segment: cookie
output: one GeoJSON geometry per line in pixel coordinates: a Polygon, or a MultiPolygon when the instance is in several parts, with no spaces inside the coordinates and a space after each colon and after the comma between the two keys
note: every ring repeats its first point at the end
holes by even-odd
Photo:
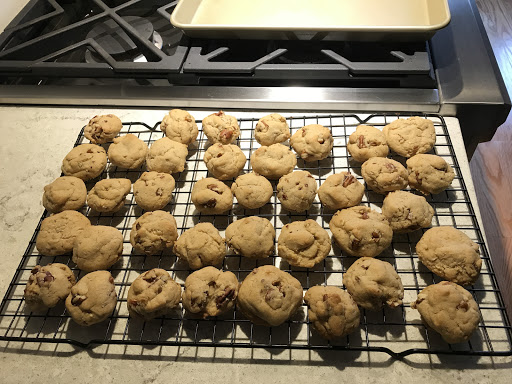
{"type": "Polygon", "coordinates": [[[174,244],[173,251],[179,258],[187,262],[191,269],[198,269],[207,266],[220,265],[225,258],[226,252],[225,240],[220,235],[219,231],[209,222],[197,223],[193,228],[185,231],[174,244]]]}
{"type": "Polygon", "coordinates": [[[107,162],[107,156],[105,150],[100,146],[93,144],[82,144],[75,147],[67,154],[62,163],[61,171],[67,176],[74,176],[86,181],[97,177],[102,173],[106,166],[107,162]]]}
{"type": "Polygon", "coordinates": [[[122,123],[120,119],[116,116],[112,114],[96,116],[90,120],[88,124],[84,129],[84,136],[88,139],[94,144],[103,144],[113,140],[112,139],[121,131],[122,127],[122,123]]]}
{"type": "Polygon", "coordinates": [[[361,202],[364,194],[364,186],[349,172],[341,172],[341,173],[330,175],[321,185],[318,190],[318,197],[324,207],[329,210],[333,211],[357,205],[361,202]]]}
{"type": "Polygon", "coordinates": [[[310,124],[312,125],[307,125],[301,128],[293,134],[290,140],[290,144],[294,150],[304,161],[309,162],[325,159],[330,153],[333,147],[333,138],[330,129],[318,124],[310,124]]]}
{"type": "Polygon", "coordinates": [[[173,280],[166,270],[155,268],[143,273],[134,280],[129,289],[127,300],[127,308],[131,317],[142,319],[147,321],[168,314],[179,305],[181,297],[181,286],[173,280]]]}
{"type": "Polygon", "coordinates": [[[251,165],[254,172],[269,179],[277,179],[293,171],[293,170],[297,163],[297,159],[291,150],[287,146],[280,144],[274,144],[270,146],[262,146],[252,153],[250,160],[251,165]]]}
{"type": "Polygon", "coordinates": [[[360,323],[360,313],[357,305],[349,294],[343,290],[339,288],[331,286],[314,286],[307,291],[304,297],[304,300],[308,306],[308,314],[309,320],[317,332],[324,338],[329,340],[341,337],[356,331],[360,323]]]}
{"type": "Polygon", "coordinates": [[[153,255],[158,253],[167,248],[171,248],[178,237],[176,221],[172,215],[168,212],[158,210],[151,212],[147,212],[136,220],[132,227],[130,235],[130,242],[134,249],[147,255],[153,255]]]}
{"type": "Polygon", "coordinates": [[[418,310],[424,323],[434,330],[439,333],[446,342],[451,344],[467,341],[478,327],[480,319],[478,307],[470,292],[455,283],[444,281],[437,284],[428,286],[420,292],[415,302],[411,303],[411,308],[418,310]]]}
{"type": "Polygon", "coordinates": [[[295,171],[281,177],[277,186],[277,197],[281,203],[282,207],[293,212],[302,212],[310,209],[316,195],[317,189],[317,183],[313,176],[307,171],[295,171]]]}
{"type": "Polygon", "coordinates": [[[231,209],[233,204],[233,195],[229,187],[222,182],[214,178],[205,178],[197,181],[194,185],[191,195],[191,199],[198,211],[207,214],[219,214],[227,211],[231,209]]]}
{"type": "Polygon", "coordinates": [[[241,255],[250,258],[265,258],[270,256],[274,251],[274,242],[276,234],[274,228],[268,219],[255,216],[251,216],[234,221],[225,230],[227,244],[237,255],[241,255]]]}
{"type": "Polygon", "coordinates": [[[129,169],[138,169],[144,162],[148,151],[148,147],[146,143],[133,134],[129,133],[130,134],[114,138],[113,142],[108,149],[108,157],[111,163],[117,167],[129,169]]]}
{"type": "Polygon", "coordinates": [[[213,267],[209,266],[194,272],[187,277],[185,281],[182,300],[183,306],[189,313],[199,315],[204,318],[218,316],[233,309],[238,293],[238,288],[239,284],[236,276],[232,272],[219,270],[213,267]]]}
{"type": "Polygon", "coordinates": [[[474,283],[478,278],[482,265],[482,261],[479,255],[479,246],[475,243],[465,234],[456,228],[445,226],[431,228],[425,232],[416,246],[416,250],[419,260],[431,271],[442,278],[461,285],[469,285],[474,283]]]}
{"type": "Polygon", "coordinates": [[[354,160],[358,162],[364,162],[373,157],[387,157],[389,153],[389,148],[384,133],[380,130],[372,126],[363,125],[359,125],[353,133],[349,136],[349,140],[347,144],[347,150],[354,160]]]}
{"type": "Polygon", "coordinates": [[[123,234],[117,229],[113,227],[97,225],[98,226],[90,226],[83,230],[80,236],[76,238],[74,243],[72,260],[80,269],[86,272],[107,269],[120,260],[123,252],[123,234]]]}
{"type": "Polygon", "coordinates": [[[302,303],[303,295],[303,291],[299,281],[289,274],[271,265],[265,265],[254,269],[244,280],[239,287],[237,302],[237,306],[246,317],[255,324],[267,326],[279,326],[287,320],[298,310],[302,303]]]}
{"type": "Polygon", "coordinates": [[[175,185],[175,180],[169,173],[149,172],[144,172],[138,180],[133,185],[133,193],[136,204],[144,210],[149,211],[159,210],[165,207],[172,199],[172,195],[175,185]]]}
{"type": "Polygon", "coordinates": [[[24,296],[26,304],[32,311],[41,312],[54,307],[60,302],[66,299],[76,281],[74,274],[68,266],[60,263],[55,263],[44,266],[38,265],[33,268],[30,275],[24,291],[24,296]]]}
{"type": "Polygon", "coordinates": [[[71,292],[65,302],[66,308],[73,320],[80,325],[85,326],[89,326],[104,321],[111,315],[117,304],[117,295],[115,291],[114,279],[109,271],[95,271],[85,275],[71,288],[71,292]]]}
{"type": "Polygon", "coordinates": [[[395,308],[402,304],[404,293],[402,282],[398,274],[390,263],[373,258],[363,257],[358,259],[351,265],[343,276],[343,282],[348,292],[357,304],[363,308],[369,310],[378,311],[385,305],[391,308],[395,308]]]}
{"type": "Polygon", "coordinates": [[[55,256],[64,254],[72,251],[75,238],[81,235],[82,231],[86,228],[91,225],[89,219],[82,214],[76,211],[67,210],[53,215],[44,219],[41,224],[40,230],[36,240],[36,247],[39,253],[48,256],[55,256]]]}
{"type": "Polygon", "coordinates": [[[257,142],[264,146],[268,146],[286,141],[290,138],[290,130],[285,118],[282,115],[275,113],[262,117],[257,123],[255,127],[255,131],[254,135],[257,142]]]}
{"type": "Polygon", "coordinates": [[[437,194],[449,187],[455,176],[453,169],[444,159],[436,155],[424,154],[419,154],[412,157],[406,161],[408,173],[409,173],[408,180],[410,186],[418,190],[424,194],[437,194]]]}
{"type": "Polygon", "coordinates": [[[403,191],[395,191],[388,194],[384,199],[382,207],[382,213],[388,220],[394,233],[404,233],[411,232],[423,228],[427,228],[431,226],[432,219],[434,215],[434,210],[424,197],[403,191]]]}
{"type": "Polygon", "coordinates": [[[206,151],[204,155],[204,161],[210,173],[216,178],[220,180],[227,180],[236,177],[242,170],[247,160],[246,156],[238,146],[229,144],[225,145],[218,143],[210,146],[206,151]]]}
{"type": "Polygon", "coordinates": [[[361,169],[361,173],[368,187],[374,191],[381,194],[385,194],[388,192],[402,189],[408,186],[408,173],[404,166],[400,163],[392,159],[379,157],[375,157],[363,162],[361,169]]]}
{"type": "Polygon", "coordinates": [[[229,144],[234,142],[240,135],[240,129],[236,117],[227,115],[222,111],[218,111],[220,112],[212,114],[202,120],[202,127],[205,134],[208,138],[210,142],[214,143],[229,144]]]}
{"type": "Polygon", "coordinates": [[[426,153],[432,149],[436,141],[435,127],[431,120],[418,117],[411,117],[407,119],[398,119],[387,125],[383,128],[383,132],[386,138],[389,148],[398,154],[405,157],[411,157],[417,154],[426,153]]]}
{"type": "Polygon", "coordinates": [[[149,149],[146,158],[146,162],[147,170],[165,173],[175,173],[182,172],[185,168],[186,158],[188,154],[188,149],[186,145],[172,140],[166,137],[164,137],[155,141],[149,149]]]}
{"type": "Polygon", "coordinates": [[[112,179],[104,179],[97,182],[87,195],[87,204],[94,210],[98,212],[105,212],[110,213],[119,211],[125,204],[126,196],[131,192],[131,183],[130,179],[118,178],[112,179]]]}
{"type": "Polygon", "coordinates": [[[67,210],[79,210],[85,203],[87,194],[87,190],[84,181],[74,176],[63,176],[56,179],[51,183],[45,186],[42,201],[43,206],[51,213],[58,213],[67,210]]]}
{"type": "Polygon", "coordinates": [[[196,141],[198,134],[198,128],[194,118],[191,114],[186,111],[178,109],[173,109],[166,115],[165,115],[160,125],[160,128],[169,139],[184,144],[188,146],[196,141]]]}
{"type": "Polygon", "coordinates": [[[270,182],[264,177],[251,172],[237,177],[230,188],[232,192],[237,199],[237,202],[244,207],[250,209],[256,209],[261,207],[268,203],[273,194],[273,188],[270,182]]]}
{"type": "Polygon", "coordinates": [[[367,207],[361,206],[357,206],[338,211],[332,217],[329,224],[333,237],[342,250],[352,256],[365,257],[374,257],[378,255],[391,244],[393,232],[386,218],[381,214],[367,207]]]}
{"type": "Polygon", "coordinates": [[[313,220],[309,219],[304,221],[297,221],[284,225],[281,231],[278,241],[278,255],[287,261],[290,265],[307,268],[311,268],[326,258],[331,249],[331,240],[326,230],[313,220]]]}

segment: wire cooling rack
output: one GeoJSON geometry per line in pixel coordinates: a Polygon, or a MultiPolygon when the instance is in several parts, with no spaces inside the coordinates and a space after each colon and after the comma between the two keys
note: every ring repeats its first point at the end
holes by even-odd
{"type": "MultiPolygon", "coordinates": [[[[24,287],[34,266],[57,262],[68,264],[79,278],[84,275],[71,260],[71,255],[48,257],[38,254],[34,244],[42,222],[48,213],[43,214],[3,300],[0,309],[0,340],[59,343],[67,343],[86,348],[102,344],[207,346],[221,347],[372,351],[384,352],[398,359],[414,353],[480,355],[512,355],[512,333],[492,267],[444,120],[441,116],[418,114],[434,122],[437,138],[434,153],[444,158],[454,169],[456,176],[450,188],[440,194],[426,197],[436,212],[431,225],[449,225],[460,229],[479,245],[483,262],[481,276],[473,286],[467,287],[479,305],[481,320],[478,328],[467,342],[451,345],[444,342],[438,334],[423,325],[418,312],[409,307],[422,289],[442,280],[419,263],[414,247],[425,230],[394,236],[392,245],[378,257],[393,264],[404,284],[404,304],[397,308],[373,312],[361,310],[360,330],[335,342],[322,340],[308,322],[307,309],[304,305],[291,319],[278,327],[268,328],[254,325],[237,310],[216,318],[198,319],[189,317],[181,307],[170,315],[147,322],[129,318],[126,306],[127,293],[131,283],[142,272],[155,267],[166,269],[181,285],[192,271],[170,252],[147,256],[135,253],[129,241],[132,224],[143,212],[135,203],[131,192],[127,197],[125,208],[114,214],[99,214],[86,207],[82,210],[94,225],[108,225],[118,228],[124,235],[123,259],[111,268],[118,294],[118,302],[115,310],[108,320],[90,327],[80,327],[72,321],[62,304],[44,313],[33,313],[26,308],[23,297],[24,287]]],[[[332,213],[324,210],[317,198],[309,211],[298,214],[283,210],[276,196],[276,182],[272,182],[275,191],[269,203],[257,210],[246,210],[235,202],[232,210],[222,215],[207,215],[199,213],[191,202],[191,192],[194,182],[209,175],[202,158],[207,147],[207,140],[201,129],[197,144],[190,148],[185,171],[177,174],[173,200],[165,209],[175,215],[179,234],[200,222],[209,221],[223,234],[226,227],[235,220],[254,215],[269,218],[276,230],[276,241],[282,227],[291,221],[313,219],[327,230],[332,213]]],[[[287,118],[292,133],[306,124],[321,124],[331,129],[334,139],[334,147],[327,159],[311,163],[298,162],[297,168],[308,170],[320,186],[330,174],[349,170],[363,183],[359,164],[352,161],[346,150],[348,137],[360,123],[381,127],[400,117],[408,117],[412,114],[375,114],[362,117],[351,114],[315,116],[292,116],[287,118]]],[[[320,284],[343,286],[343,275],[356,258],[345,255],[334,243],[331,252],[323,262],[311,269],[293,267],[274,254],[265,260],[253,260],[228,253],[222,268],[234,272],[241,282],[258,265],[272,264],[290,273],[300,281],[304,289],[320,284]]],[[[240,118],[241,137],[236,141],[248,159],[244,172],[250,172],[249,156],[259,145],[253,137],[257,118],[240,118]]],[[[131,133],[150,144],[163,136],[158,123],[133,122],[124,124],[121,134],[131,133]]],[[[143,167],[136,170],[124,170],[110,164],[99,178],[127,178],[134,182],[144,171],[143,167]]],[[[384,197],[366,189],[362,204],[379,210],[384,197]]],[[[75,145],[85,142],[82,130],[75,145]]],[[[97,180],[86,183],[89,191],[97,180]]],[[[404,163],[405,159],[392,155],[394,159],[404,163]]]]}

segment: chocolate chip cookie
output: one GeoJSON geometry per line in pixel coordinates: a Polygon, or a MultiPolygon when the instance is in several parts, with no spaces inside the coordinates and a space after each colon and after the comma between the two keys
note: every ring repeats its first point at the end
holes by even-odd
{"type": "Polygon", "coordinates": [[[434,210],[424,197],[403,191],[395,191],[388,194],[383,201],[382,209],[382,213],[388,220],[394,233],[402,233],[411,232],[423,228],[427,228],[431,226],[432,219],[434,215],[434,210]]]}
{"type": "Polygon", "coordinates": [[[202,127],[205,134],[208,138],[210,142],[214,143],[229,144],[234,142],[240,135],[240,129],[236,117],[230,115],[226,115],[222,110],[217,113],[211,114],[202,120],[202,127]]]}
{"type": "Polygon", "coordinates": [[[179,258],[187,262],[191,269],[198,269],[207,266],[220,265],[225,258],[226,252],[225,240],[220,235],[219,231],[209,222],[197,223],[193,228],[185,231],[174,244],[173,251],[179,258]]]}
{"type": "Polygon", "coordinates": [[[134,249],[147,255],[153,255],[158,253],[167,248],[171,248],[178,237],[176,221],[172,215],[168,212],[158,210],[151,212],[147,212],[136,220],[132,227],[130,235],[130,242],[134,249]]]}
{"type": "Polygon", "coordinates": [[[233,195],[229,187],[222,182],[214,178],[205,178],[197,181],[194,185],[191,195],[191,199],[198,211],[207,214],[219,214],[227,211],[231,209],[233,204],[233,195]]]}
{"type": "Polygon", "coordinates": [[[122,127],[122,123],[120,119],[116,116],[112,114],[108,114],[106,115],[96,116],[90,120],[88,124],[84,129],[84,136],[88,139],[94,144],[103,144],[113,140],[112,139],[121,131],[122,127]]]}
{"type": "Polygon", "coordinates": [[[482,261],[479,255],[479,246],[475,243],[465,234],[461,231],[455,228],[446,226],[441,226],[432,228],[425,232],[416,246],[419,260],[431,271],[442,278],[461,285],[469,285],[474,283],[478,278],[482,264],[482,261]]]}
{"type": "Polygon", "coordinates": [[[72,260],[80,269],[86,272],[107,269],[120,260],[123,252],[123,234],[117,229],[113,227],[97,225],[99,226],[90,226],[83,230],[80,236],[76,238],[74,243],[72,260]]]}
{"type": "Polygon", "coordinates": [[[67,210],[79,210],[85,203],[87,194],[87,190],[84,181],[74,176],[63,176],[58,178],[51,183],[45,186],[42,201],[43,205],[49,212],[58,213],[67,210]]]}
{"type": "Polygon", "coordinates": [[[135,279],[129,288],[127,300],[127,307],[131,317],[142,319],[147,321],[168,314],[179,305],[181,297],[181,286],[172,279],[168,272],[162,269],[155,268],[143,273],[135,279]]]}
{"type": "Polygon", "coordinates": [[[289,274],[280,270],[272,265],[264,265],[253,270],[244,280],[241,284],[238,293],[237,306],[247,318],[255,324],[267,326],[279,326],[287,320],[298,310],[302,303],[303,295],[303,291],[299,281],[289,274]]]}
{"type": "Polygon", "coordinates": [[[66,308],[73,320],[80,325],[85,326],[89,326],[106,320],[112,313],[117,303],[117,296],[115,290],[114,280],[109,271],[96,271],[87,274],[80,279],[71,289],[71,293],[67,297],[65,302],[66,308]]]}
{"type": "Polygon", "coordinates": [[[383,128],[383,132],[386,137],[387,143],[390,149],[400,155],[408,158],[417,154],[426,153],[432,149],[436,141],[435,127],[431,120],[415,116],[407,119],[398,119],[387,125],[383,128]]]}
{"type": "Polygon", "coordinates": [[[169,173],[149,172],[144,172],[138,180],[133,185],[133,193],[136,204],[144,210],[149,211],[159,210],[165,207],[172,199],[172,195],[175,185],[175,180],[169,173]]]}
{"type": "Polygon", "coordinates": [[[455,283],[444,281],[437,284],[428,286],[420,292],[416,301],[411,304],[411,308],[416,309],[420,312],[422,321],[431,328],[440,334],[446,342],[451,344],[467,341],[478,327],[480,319],[478,307],[470,292],[455,283]]]}
{"type": "Polygon", "coordinates": [[[402,282],[398,274],[390,263],[373,258],[363,257],[358,259],[354,262],[343,276],[343,282],[348,292],[359,306],[368,310],[379,311],[385,304],[391,308],[395,308],[402,304],[404,293],[402,282]]]}
{"type": "Polygon", "coordinates": [[[329,155],[333,147],[333,138],[330,129],[318,124],[311,124],[303,127],[294,133],[290,139],[290,143],[295,152],[306,162],[310,162],[324,159],[329,155]]]}
{"type": "Polygon", "coordinates": [[[148,151],[148,147],[146,143],[133,134],[130,133],[126,135],[114,138],[113,142],[108,149],[108,157],[113,165],[121,168],[132,169],[138,169],[144,162],[148,151]]]}
{"type": "Polygon", "coordinates": [[[239,284],[236,276],[232,272],[219,270],[213,267],[209,266],[196,271],[189,275],[185,281],[184,290],[182,299],[183,307],[191,314],[199,315],[204,318],[218,316],[231,310],[234,306],[238,293],[238,288],[239,284]]]}
{"type": "Polygon", "coordinates": [[[389,153],[389,148],[387,144],[386,138],[382,131],[372,126],[363,125],[359,125],[353,133],[349,136],[349,140],[347,144],[347,150],[355,161],[364,162],[373,157],[387,157],[389,153]]]}
{"type": "Polygon", "coordinates": [[[226,229],[226,241],[228,245],[236,254],[251,258],[265,258],[270,256],[274,251],[274,242],[276,234],[274,228],[268,219],[255,216],[251,216],[234,221],[226,229]]]}
{"type": "Polygon", "coordinates": [[[391,244],[393,232],[386,218],[381,214],[367,207],[361,206],[357,206],[338,211],[332,217],[329,224],[333,237],[342,250],[352,256],[365,257],[374,257],[378,255],[391,244]]]}
{"type": "Polygon", "coordinates": [[[400,163],[391,159],[379,157],[375,157],[368,160],[362,164],[361,173],[369,188],[378,193],[385,194],[388,192],[402,189],[408,186],[408,173],[404,166],[400,163]]]}
{"type": "Polygon", "coordinates": [[[321,185],[318,190],[318,196],[323,206],[327,209],[333,211],[357,205],[361,202],[364,195],[364,186],[349,172],[342,172],[336,174],[330,175],[321,185]]]}
{"type": "Polygon", "coordinates": [[[67,176],[74,176],[86,181],[97,177],[102,173],[106,166],[107,162],[107,156],[105,150],[100,146],[93,144],[82,144],[75,147],[67,154],[62,163],[62,172],[67,176]]]}
{"type": "Polygon", "coordinates": [[[332,286],[314,286],[307,291],[304,297],[304,300],[308,306],[308,315],[309,319],[318,333],[324,338],[329,340],[341,337],[356,331],[359,326],[360,320],[360,313],[357,305],[349,294],[342,289],[332,286]]]}
{"type": "Polygon", "coordinates": [[[410,186],[418,190],[424,194],[437,194],[449,187],[455,176],[453,169],[444,159],[436,155],[426,154],[418,154],[407,160],[408,180],[410,186]]]}
{"type": "Polygon", "coordinates": [[[255,129],[255,138],[260,145],[268,146],[286,141],[290,138],[290,130],[285,118],[281,114],[274,113],[263,117],[257,122],[255,129]]]}
{"type": "Polygon", "coordinates": [[[242,170],[247,160],[246,156],[238,146],[229,144],[225,145],[218,143],[210,146],[206,151],[204,155],[204,161],[210,173],[216,178],[220,180],[227,180],[236,177],[242,170]]]}
{"type": "Polygon", "coordinates": [[[188,153],[188,149],[186,145],[172,140],[167,137],[165,137],[155,141],[148,150],[146,161],[147,170],[171,174],[181,172],[185,169],[186,159],[188,153]]]}
{"type": "Polygon", "coordinates": [[[198,134],[198,128],[194,118],[189,112],[179,109],[173,109],[166,115],[165,115],[160,125],[160,128],[169,139],[184,144],[188,146],[196,141],[198,134]]]}
{"type": "Polygon", "coordinates": [[[54,307],[60,302],[66,299],[76,281],[74,274],[69,267],[64,264],[57,263],[53,263],[45,266],[38,265],[33,268],[30,275],[24,291],[24,296],[26,304],[32,311],[41,312],[54,307]]]}
{"type": "Polygon", "coordinates": [[[270,182],[264,177],[251,172],[237,177],[230,189],[237,199],[237,202],[244,207],[250,209],[256,209],[261,207],[268,203],[273,194],[273,188],[270,182]]]}
{"type": "Polygon", "coordinates": [[[292,172],[297,163],[297,159],[289,147],[281,144],[275,144],[268,146],[262,146],[252,153],[250,160],[251,165],[254,172],[269,179],[277,179],[284,175],[292,172]]]}
{"type": "Polygon", "coordinates": [[[118,178],[112,179],[105,179],[98,181],[95,185],[89,192],[87,196],[87,204],[93,209],[98,212],[117,212],[124,206],[126,197],[131,192],[131,183],[130,179],[118,178]]]}
{"type": "Polygon", "coordinates": [[[313,176],[307,171],[295,171],[281,177],[277,186],[277,196],[283,208],[295,212],[302,212],[310,209],[315,198],[317,190],[317,183],[313,176]]]}

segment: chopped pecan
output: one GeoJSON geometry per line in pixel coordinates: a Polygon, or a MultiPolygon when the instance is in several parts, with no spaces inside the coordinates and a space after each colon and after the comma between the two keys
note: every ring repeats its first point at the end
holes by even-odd
{"type": "Polygon", "coordinates": [[[211,199],[203,205],[207,208],[214,208],[216,206],[217,200],[215,199],[211,199]]]}
{"type": "Polygon", "coordinates": [[[36,267],[31,270],[31,274],[35,274],[39,272],[39,268],[37,267],[36,267]]]}
{"type": "Polygon", "coordinates": [[[416,179],[418,184],[421,185],[422,183],[422,177],[421,179],[420,175],[418,171],[415,171],[415,173],[416,179]]]}
{"type": "Polygon", "coordinates": [[[358,138],[358,148],[366,148],[366,146],[364,141],[365,137],[362,135],[361,134],[358,138]]]}
{"type": "Polygon", "coordinates": [[[78,306],[84,302],[87,298],[85,295],[82,295],[74,294],[71,300],[72,305],[77,306],[78,306]]]}
{"type": "Polygon", "coordinates": [[[227,142],[231,141],[233,135],[233,131],[229,129],[225,129],[220,132],[219,137],[221,142],[227,142]]]}
{"type": "Polygon", "coordinates": [[[282,194],[282,196],[283,200],[287,200],[287,195],[286,194],[282,194]]]}
{"type": "Polygon", "coordinates": [[[395,165],[391,163],[387,162],[385,166],[386,166],[387,169],[391,171],[395,171],[396,169],[395,165]]]}
{"type": "Polygon", "coordinates": [[[93,150],[92,149],[88,149],[87,152],[88,153],[93,153],[93,150]]]}
{"type": "Polygon", "coordinates": [[[329,295],[325,294],[323,296],[323,301],[327,301],[328,300],[328,296],[329,295]]]}
{"type": "Polygon", "coordinates": [[[372,231],[372,238],[375,242],[379,242],[380,240],[380,235],[379,233],[374,231],[373,233],[372,231]]]}
{"type": "Polygon", "coordinates": [[[323,137],[319,137],[318,140],[318,142],[319,144],[323,144],[325,141],[323,137]]]}
{"type": "Polygon", "coordinates": [[[364,220],[369,219],[369,217],[367,211],[362,211],[362,219],[364,220]]]}
{"type": "Polygon", "coordinates": [[[462,301],[457,305],[456,309],[462,309],[466,311],[469,309],[469,306],[467,301],[464,300],[462,301]]]}
{"type": "Polygon", "coordinates": [[[135,226],[136,230],[140,230],[141,226],[139,222],[137,222],[135,226]]]}
{"type": "Polygon", "coordinates": [[[302,134],[301,132],[302,136],[303,138],[306,134],[306,131],[303,127],[302,130],[302,134]]]}
{"type": "Polygon", "coordinates": [[[353,241],[352,239],[351,247],[354,248],[359,248],[360,244],[360,240],[358,239],[354,239],[353,241]]]}
{"type": "Polygon", "coordinates": [[[267,128],[269,128],[269,125],[263,120],[259,121],[267,128]]]}
{"type": "Polygon", "coordinates": [[[216,298],[216,304],[217,308],[219,308],[227,301],[233,300],[235,294],[235,290],[228,287],[228,288],[225,289],[224,293],[220,296],[216,298]]]}
{"type": "Polygon", "coordinates": [[[114,282],[114,280],[112,276],[109,277],[109,281],[112,285],[114,282]]]}
{"type": "Polygon", "coordinates": [[[157,188],[156,192],[156,196],[162,196],[163,194],[163,189],[161,188],[157,188]]]}
{"type": "Polygon", "coordinates": [[[190,116],[186,116],[185,119],[186,122],[192,122],[193,121],[191,117],[190,116]]]}
{"type": "Polygon", "coordinates": [[[216,282],[214,281],[210,281],[208,284],[208,286],[213,287],[215,287],[216,286],[216,282]]]}
{"type": "Polygon", "coordinates": [[[131,299],[129,300],[128,301],[129,305],[134,306],[138,306],[138,304],[139,304],[137,300],[131,299]]]}
{"type": "Polygon", "coordinates": [[[345,188],[352,184],[356,182],[356,180],[354,176],[352,174],[348,173],[349,174],[345,175],[343,181],[342,186],[345,188]]]}
{"type": "Polygon", "coordinates": [[[158,278],[155,276],[147,276],[142,279],[149,283],[150,283],[150,284],[155,282],[158,278]]]}
{"type": "Polygon", "coordinates": [[[218,153],[216,157],[219,158],[223,156],[223,153],[218,153]]]}
{"type": "Polygon", "coordinates": [[[214,115],[219,116],[223,116],[224,114],[224,113],[221,109],[220,111],[214,114],[214,115]]]}
{"type": "Polygon", "coordinates": [[[222,195],[222,192],[218,187],[216,184],[208,184],[207,187],[207,189],[211,190],[216,193],[220,195],[221,193],[222,195]]]}

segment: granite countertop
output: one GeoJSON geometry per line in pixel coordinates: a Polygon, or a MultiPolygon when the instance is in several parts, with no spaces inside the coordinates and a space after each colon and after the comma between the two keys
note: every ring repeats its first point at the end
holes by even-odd
{"type": "MultiPolygon", "coordinates": [[[[195,379],[213,382],[284,382],[309,383],[313,380],[328,382],[348,381],[352,383],[407,382],[436,383],[457,382],[494,383],[509,382],[512,357],[472,357],[412,355],[398,362],[383,353],[314,352],[282,350],[178,347],[100,346],[87,351],[67,345],[9,342],[0,342],[0,367],[3,376],[2,383],[17,383],[46,379],[57,383],[74,381],[89,382],[101,378],[103,383],[118,382],[131,383],[190,382],[195,379]]],[[[3,265],[0,271],[0,293],[3,297],[43,211],[40,200],[44,186],[60,175],[61,160],[73,146],[80,130],[93,115],[105,113],[116,113],[124,122],[143,117],[145,121],[158,122],[167,111],[159,110],[65,108],[45,107],[0,107],[1,158],[0,199],[0,240],[3,252],[3,265]]],[[[472,201],[476,202],[470,178],[469,169],[457,120],[452,118],[446,118],[450,134],[472,201]]]]}

